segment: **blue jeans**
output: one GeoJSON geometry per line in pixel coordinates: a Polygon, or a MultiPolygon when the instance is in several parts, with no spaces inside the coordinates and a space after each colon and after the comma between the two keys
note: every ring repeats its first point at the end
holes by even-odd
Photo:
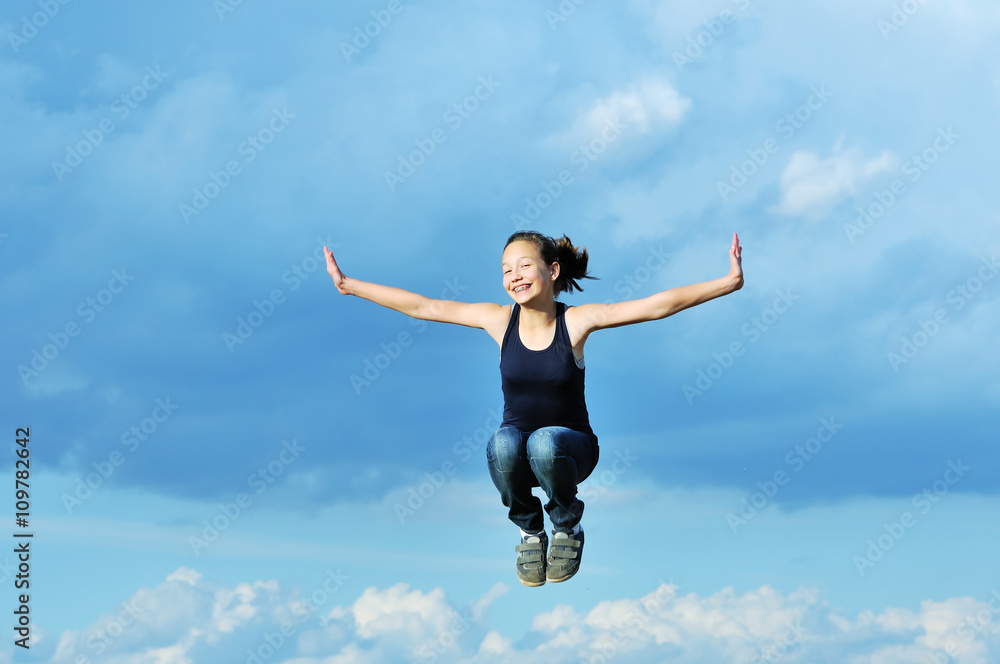
{"type": "Polygon", "coordinates": [[[577,484],[587,478],[595,468],[599,457],[598,439],[593,435],[558,426],[543,427],[529,433],[509,426],[499,428],[489,440],[486,450],[490,474],[500,494],[504,506],[509,508],[509,519],[526,532],[537,532],[545,529],[541,501],[532,494],[532,487],[541,487],[549,499],[544,508],[549,515],[555,530],[569,532],[581,519],[585,504],[577,498],[577,484]]]}

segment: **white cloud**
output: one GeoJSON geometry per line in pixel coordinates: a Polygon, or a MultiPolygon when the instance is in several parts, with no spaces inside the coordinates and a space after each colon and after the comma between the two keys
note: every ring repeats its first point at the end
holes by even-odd
{"type": "Polygon", "coordinates": [[[596,100],[580,113],[569,129],[553,138],[553,142],[560,145],[588,144],[607,131],[608,127],[620,127],[624,135],[631,137],[664,131],[680,123],[691,106],[691,100],[684,97],[666,80],[648,77],[596,100]]]}
{"type": "Polygon", "coordinates": [[[242,623],[251,620],[257,613],[257,609],[253,603],[257,596],[257,589],[264,589],[277,591],[277,583],[273,581],[265,583],[259,582],[252,585],[244,583],[239,584],[234,590],[222,589],[216,592],[212,616],[215,624],[220,632],[231,632],[242,623]]]}
{"type": "Polygon", "coordinates": [[[512,642],[507,638],[502,636],[499,632],[491,631],[484,638],[479,649],[479,653],[485,655],[491,654],[500,655],[504,655],[510,653],[513,649],[512,642]]]}
{"type": "Polygon", "coordinates": [[[772,210],[784,215],[805,217],[814,220],[822,217],[848,196],[855,195],[862,187],[876,176],[895,167],[899,160],[888,150],[876,157],[866,158],[858,148],[843,150],[839,141],[834,146],[832,156],[825,159],[810,151],[797,151],[792,155],[781,176],[781,202],[772,210]]]}
{"type": "Polygon", "coordinates": [[[404,584],[398,584],[384,591],[369,587],[355,603],[353,609],[353,618],[356,625],[358,636],[368,639],[391,635],[397,638],[404,635],[413,640],[418,640],[444,628],[447,621],[447,605],[443,590],[439,588],[425,594],[418,590],[411,590],[404,584]]]}
{"type": "Polygon", "coordinates": [[[203,576],[200,573],[193,569],[182,567],[167,577],[167,581],[182,581],[188,583],[189,585],[196,586],[203,576]]]}
{"type": "Polygon", "coordinates": [[[599,602],[587,611],[564,604],[534,616],[531,636],[516,647],[510,638],[489,628],[488,607],[508,589],[500,583],[465,608],[453,606],[440,587],[427,592],[400,583],[387,589],[367,588],[351,605],[338,605],[319,621],[314,611],[304,618],[293,618],[294,593],[274,581],[241,583],[232,589],[204,579],[196,572],[182,567],[157,588],[141,590],[121,606],[131,606],[138,617],[127,625],[120,616],[102,616],[87,631],[64,633],[50,662],[72,662],[79,655],[102,656],[117,664],[223,661],[261,648],[261,659],[298,664],[369,663],[405,661],[530,664],[534,662],[625,661],[636,663],[670,661],[697,663],[776,661],[788,655],[788,661],[830,662],[865,661],[902,664],[947,655],[962,664],[988,664],[1000,654],[1000,591],[982,601],[967,597],[923,602],[918,611],[891,607],[878,614],[867,610],[852,618],[829,608],[816,591],[806,589],[785,593],[767,586],[741,594],[728,587],[706,597],[681,593],[678,586],[664,583],[642,597],[599,602]],[[105,652],[95,652],[95,634],[115,635],[105,652]]]}

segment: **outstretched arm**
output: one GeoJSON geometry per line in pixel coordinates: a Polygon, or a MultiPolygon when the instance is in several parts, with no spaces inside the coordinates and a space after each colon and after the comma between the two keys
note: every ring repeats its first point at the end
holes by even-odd
{"type": "Polygon", "coordinates": [[[341,294],[357,296],[414,317],[419,309],[422,300],[426,299],[424,296],[398,288],[352,279],[343,274],[329,249],[324,247],[328,272],[331,276],[338,290],[341,294]]]}
{"type": "Polygon", "coordinates": [[[341,294],[357,296],[418,319],[451,323],[485,329],[495,327],[496,321],[500,320],[503,313],[502,306],[491,303],[471,303],[434,299],[399,288],[353,279],[343,274],[329,249],[324,247],[328,272],[341,294]]]}
{"type": "Polygon", "coordinates": [[[577,315],[583,320],[587,334],[596,330],[662,319],[686,309],[738,290],[743,286],[744,281],[741,260],[741,249],[738,236],[735,232],[729,253],[730,259],[730,273],[724,277],[713,280],[666,290],[642,299],[610,304],[590,304],[577,307],[577,315]]]}

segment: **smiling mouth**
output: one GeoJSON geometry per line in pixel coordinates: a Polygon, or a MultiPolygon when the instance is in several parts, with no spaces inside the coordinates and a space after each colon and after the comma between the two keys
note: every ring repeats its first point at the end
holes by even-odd
{"type": "Polygon", "coordinates": [[[516,293],[521,292],[522,292],[530,288],[532,284],[529,284],[525,285],[519,286],[512,290],[516,293]]]}

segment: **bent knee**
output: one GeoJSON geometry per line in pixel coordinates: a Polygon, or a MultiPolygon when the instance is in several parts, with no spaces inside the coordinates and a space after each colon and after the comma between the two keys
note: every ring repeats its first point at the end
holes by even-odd
{"type": "Polygon", "coordinates": [[[521,433],[513,427],[503,427],[494,432],[487,444],[486,451],[488,462],[501,471],[510,471],[517,467],[518,463],[522,463],[526,460],[521,451],[521,433]]]}
{"type": "Polygon", "coordinates": [[[564,456],[563,451],[558,443],[555,430],[550,428],[543,428],[535,431],[529,438],[527,442],[527,455],[533,461],[550,461],[559,456],[564,456]]]}

